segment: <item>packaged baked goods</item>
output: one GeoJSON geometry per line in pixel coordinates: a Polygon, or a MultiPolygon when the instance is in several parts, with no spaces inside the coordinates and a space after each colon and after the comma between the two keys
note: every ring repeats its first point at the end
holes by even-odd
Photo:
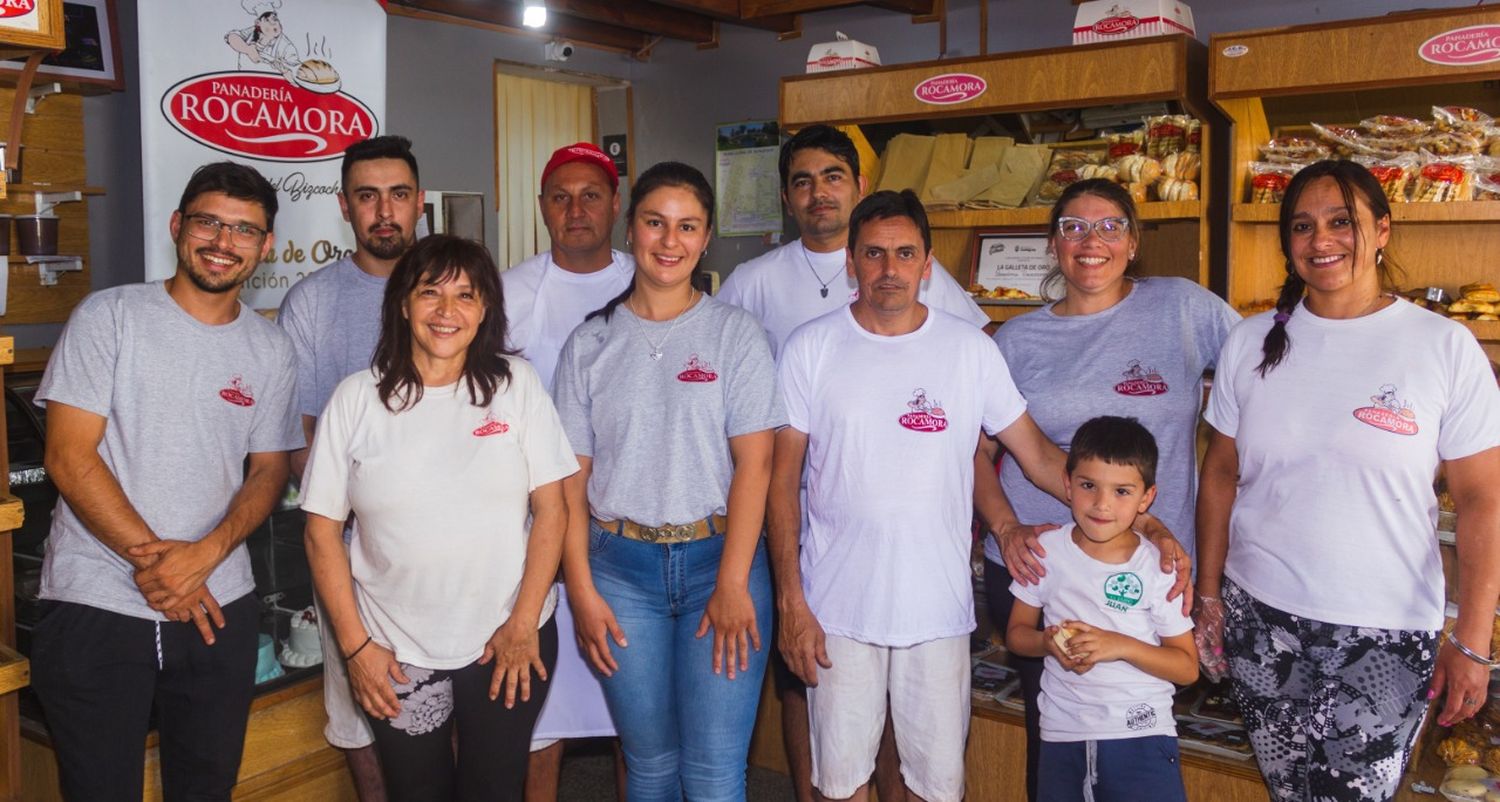
{"type": "Polygon", "coordinates": [[[1260,147],[1262,161],[1305,164],[1328,158],[1331,153],[1330,146],[1310,137],[1300,136],[1279,136],[1260,147]]]}
{"type": "Polygon", "coordinates": [[[1358,152],[1366,152],[1362,142],[1366,134],[1356,128],[1347,126],[1312,123],[1311,126],[1322,141],[1329,146],[1333,156],[1339,158],[1348,158],[1358,152]]]}
{"type": "Polygon", "coordinates": [[[1438,156],[1449,156],[1482,153],[1486,140],[1480,132],[1466,130],[1451,130],[1449,131],[1436,131],[1416,138],[1413,144],[1417,147],[1438,156]]]}
{"type": "Polygon", "coordinates": [[[1492,116],[1475,108],[1460,106],[1433,106],[1432,111],[1434,126],[1441,131],[1468,130],[1482,130],[1493,125],[1494,120],[1492,116]]]}
{"type": "Polygon", "coordinates": [[[1260,162],[1250,162],[1249,167],[1251,178],[1250,203],[1281,203],[1285,190],[1291,179],[1303,165],[1289,162],[1280,163],[1260,162]]]}
{"type": "Polygon", "coordinates": [[[1150,184],[1155,182],[1162,174],[1162,165],[1160,161],[1150,156],[1139,154],[1135,154],[1124,158],[1115,163],[1121,180],[1127,183],[1141,183],[1150,184]]]}
{"type": "Polygon", "coordinates": [[[1192,153],[1201,153],[1202,125],[1201,121],[1195,118],[1189,118],[1187,129],[1186,141],[1186,151],[1192,153]]]}
{"type": "Polygon", "coordinates": [[[1360,127],[1377,136],[1409,136],[1425,134],[1432,128],[1431,124],[1425,121],[1413,118],[1395,115],[1379,114],[1361,121],[1360,127]]]}
{"type": "Polygon", "coordinates": [[[1468,765],[1478,765],[1481,755],[1479,746],[1469,740],[1458,736],[1451,736],[1439,742],[1436,752],[1438,756],[1447,766],[1468,765]]]}
{"type": "Polygon", "coordinates": [[[1131,197],[1133,202],[1138,205],[1147,202],[1149,184],[1142,182],[1134,182],[1126,184],[1126,188],[1131,197]]]}
{"type": "Polygon", "coordinates": [[[1354,157],[1355,161],[1365,166],[1380,183],[1388,201],[1394,203],[1407,202],[1410,180],[1420,169],[1420,159],[1413,153],[1406,153],[1390,158],[1382,158],[1361,154],[1354,157]]]}
{"type": "Polygon", "coordinates": [[[1473,161],[1474,200],[1500,200],[1500,158],[1488,156],[1475,156],[1473,161]]]}
{"type": "Polygon", "coordinates": [[[1088,165],[1102,165],[1105,160],[1105,151],[1094,149],[1059,148],[1054,150],[1045,175],[1036,196],[1036,201],[1041,204],[1049,204],[1056,201],[1066,187],[1081,179],[1079,170],[1088,165]]]}
{"type": "Polygon", "coordinates": [[[1162,161],[1162,174],[1166,177],[1185,180],[1197,180],[1201,165],[1201,157],[1196,152],[1182,151],[1169,154],[1162,161]]]}
{"type": "Polygon", "coordinates": [[[1419,171],[1410,199],[1414,202],[1446,202],[1462,200],[1469,200],[1472,196],[1471,172],[1463,159],[1442,159],[1425,154],[1424,162],[1419,171]]]}
{"type": "Polygon", "coordinates": [[[1088,164],[1078,168],[1078,174],[1079,180],[1096,179],[1104,179],[1118,182],[1119,178],[1118,169],[1112,165],[1106,164],[1088,164]]]}
{"type": "Polygon", "coordinates": [[[1105,138],[1108,162],[1114,162],[1127,156],[1138,153],[1144,148],[1146,134],[1144,129],[1137,129],[1126,132],[1106,134],[1105,138]]]}
{"type": "Polygon", "coordinates": [[[1167,178],[1163,177],[1156,186],[1157,197],[1163,201],[1190,201],[1199,199],[1199,189],[1197,183],[1191,180],[1167,178]]]}
{"type": "Polygon", "coordinates": [[[1187,150],[1188,128],[1193,119],[1187,115],[1161,115],[1146,118],[1146,154],[1159,159],[1171,153],[1187,150]]]}

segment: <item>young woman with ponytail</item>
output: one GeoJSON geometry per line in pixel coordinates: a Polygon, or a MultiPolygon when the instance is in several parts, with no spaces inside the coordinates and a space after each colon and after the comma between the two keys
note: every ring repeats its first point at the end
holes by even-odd
{"type": "Polygon", "coordinates": [[[1377,180],[1353,161],[1321,161],[1304,169],[1289,183],[1281,209],[1280,236],[1288,276],[1275,310],[1247,319],[1232,331],[1221,355],[1206,417],[1214,429],[1202,470],[1197,509],[1199,652],[1209,672],[1227,670],[1273,800],[1387,800],[1394,795],[1429,699],[1446,694],[1437,721],[1446,726],[1474,715],[1485,700],[1490,666],[1490,641],[1500,577],[1500,395],[1483,353],[1468,329],[1392,295],[1391,210],[1377,180]],[[1437,510],[1432,478],[1441,464],[1458,508],[1459,618],[1451,636],[1442,639],[1444,584],[1434,532],[1437,510]]]}
{"type": "Polygon", "coordinates": [[[627,759],[627,796],[634,802],[744,800],[746,762],[767,656],[760,635],[771,626],[772,596],[766,552],[760,538],[769,481],[774,429],[785,424],[768,337],[750,314],[695,291],[690,281],[707,249],[715,202],[706,178],[694,168],[669,161],[646,170],[634,183],[628,213],[628,237],[636,266],[630,288],[576,328],[562,349],[553,394],[582,471],[565,483],[569,520],[563,564],[580,647],[598,672],[627,759]]]}

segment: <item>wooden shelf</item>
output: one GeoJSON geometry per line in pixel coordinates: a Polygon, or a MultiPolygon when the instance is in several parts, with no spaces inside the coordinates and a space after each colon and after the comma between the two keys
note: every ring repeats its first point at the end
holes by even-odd
{"type": "Polygon", "coordinates": [[[1500,341],[1500,321],[1459,321],[1471,331],[1478,340],[1485,341],[1500,341]]]}
{"type": "Polygon", "coordinates": [[[28,194],[38,192],[54,193],[67,192],[77,192],[89,196],[101,196],[107,193],[104,187],[75,184],[57,184],[24,182],[7,184],[7,192],[28,194]]]}
{"type": "MultiPolygon", "coordinates": [[[[1455,201],[1451,202],[1409,202],[1392,204],[1392,217],[1394,222],[1429,222],[1444,223],[1500,222],[1500,201],[1455,201]]],[[[1280,204],[1257,203],[1237,203],[1232,206],[1232,218],[1235,222],[1256,223],[1275,223],[1279,221],[1280,204]]]]}
{"type": "Polygon", "coordinates": [[[25,687],[29,684],[29,659],[7,646],[0,644],[0,695],[8,694],[25,687]]]}
{"type": "MultiPolygon", "coordinates": [[[[928,212],[929,223],[932,228],[991,228],[1047,226],[1053,209],[1049,206],[1009,209],[942,211],[928,212]]],[[[1144,221],[1185,220],[1198,220],[1202,214],[1203,204],[1199,201],[1180,201],[1176,202],[1152,202],[1141,204],[1138,208],[1139,218],[1144,221]]]]}
{"type": "Polygon", "coordinates": [[[1042,309],[1045,305],[1029,305],[1009,304],[1005,305],[980,303],[980,309],[986,313],[992,322],[1005,322],[1022,315],[1042,309]]]}

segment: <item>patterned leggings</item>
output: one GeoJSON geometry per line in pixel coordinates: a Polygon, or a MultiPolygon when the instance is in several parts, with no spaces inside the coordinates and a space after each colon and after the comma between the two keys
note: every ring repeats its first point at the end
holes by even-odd
{"type": "Polygon", "coordinates": [[[1228,580],[1223,589],[1226,618],[1224,649],[1229,662],[1233,694],[1241,710],[1270,795],[1279,802],[1363,802],[1393,798],[1427,707],[1426,693],[1436,660],[1439,633],[1340,626],[1294,616],[1261,603],[1228,580]]]}
{"type": "MultiPolygon", "coordinates": [[[[400,664],[409,684],[392,684],[402,707],[399,716],[386,720],[369,718],[389,798],[406,802],[433,802],[494,800],[522,802],[531,734],[549,690],[549,682],[531,677],[529,701],[521,702],[518,692],[514,708],[506,709],[503,694],[493,702],[487,697],[494,666],[475,663],[455,670],[434,670],[400,664]],[[454,755],[455,728],[459,754],[454,755]]],[[[551,619],[538,632],[543,662],[550,674],[556,665],[558,641],[556,621],[551,619]]]]}

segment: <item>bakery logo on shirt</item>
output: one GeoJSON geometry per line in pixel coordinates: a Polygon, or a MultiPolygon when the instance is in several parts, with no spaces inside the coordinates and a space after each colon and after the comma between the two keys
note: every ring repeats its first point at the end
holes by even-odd
{"type": "Polygon", "coordinates": [[[1106,580],[1103,588],[1106,606],[1117,611],[1126,612],[1140,602],[1143,594],[1143,583],[1135,572],[1122,572],[1109,576],[1106,580]]]}
{"type": "Polygon", "coordinates": [[[1379,393],[1370,397],[1371,406],[1357,408],[1353,412],[1354,417],[1364,423],[1382,430],[1402,435],[1416,435],[1419,430],[1414,412],[1408,403],[1398,398],[1395,384],[1384,384],[1379,389],[1379,393]]]}
{"type": "Polygon", "coordinates": [[[237,373],[229,380],[229,386],[219,391],[219,396],[224,400],[239,407],[251,407],[255,404],[252,390],[237,373]]]}
{"type": "Polygon", "coordinates": [[[484,437],[498,435],[506,433],[510,428],[509,424],[499,420],[495,417],[493,411],[487,411],[480,426],[473,430],[472,434],[476,437],[484,437]]]}
{"type": "Polygon", "coordinates": [[[1155,727],[1157,722],[1156,712],[1153,705],[1142,703],[1133,706],[1127,710],[1125,722],[1127,727],[1133,731],[1147,730],[1155,727]]]}
{"type": "Polygon", "coordinates": [[[1139,360],[1130,360],[1126,370],[1121,373],[1126,379],[1115,385],[1114,390],[1121,395],[1141,397],[1161,395],[1168,392],[1168,386],[1159,372],[1154,368],[1143,368],[1139,360]]]}
{"type": "Polygon", "coordinates": [[[696,354],[692,354],[685,364],[685,369],[676,376],[679,381],[689,383],[707,383],[717,381],[718,375],[710,365],[696,354]]]}
{"type": "Polygon", "coordinates": [[[929,400],[924,389],[918,388],[913,391],[913,398],[906,403],[910,411],[900,416],[898,422],[904,428],[919,432],[942,432],[949,426],[943,409],[938,402],[929,400]]]}

